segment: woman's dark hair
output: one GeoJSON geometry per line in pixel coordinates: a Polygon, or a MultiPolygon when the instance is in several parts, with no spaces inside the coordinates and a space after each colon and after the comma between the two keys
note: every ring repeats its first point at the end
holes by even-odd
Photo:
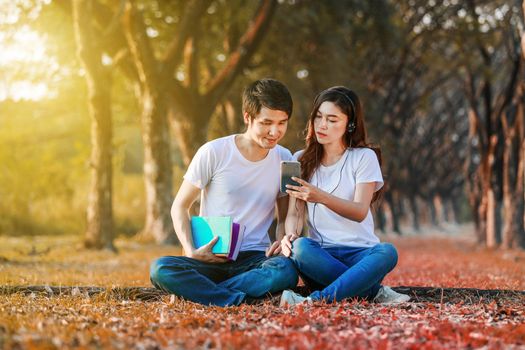
{"type": "MultiPolygon", "coordinates": [[[[301,162],[302,178],[309,182],[315,170],[320,166],[324,150],[322,146],[317,140],[314,128],[314,121],[317,115],[319,108],[323,102],[333,102],[348,118],[347,130],[343,137],[343,142],[346,148],[371,148],[376,154],[380,165],[382,164],[381,151],[379,147],[368,143],[367,138],[362,105],[359,98],[355,92],[343,86],[335,86],[323,91],[316,96],[309,118],[306,131],[306,147],[304,153],[300,156],[299,161],[301,162]],[[354,132],[349,132],[348,125],[353,122],[355,126],[354,132]]],[[[372,204],[382,197],[383,187],[379,191],[375,192],[372,200],[372,204]]]]}
{"type": "Polygon", "coordinates": [[[244,89],[242,97],[242,110],[248,114],[252,120],[258,115],[262,107],[265,107],[274,110],[284,111],[288,116],[290,118],[292,114],[293,104],[291,96],[288,90],[284,84],[276,80],[267,78],[254,81],[244,89]]]}

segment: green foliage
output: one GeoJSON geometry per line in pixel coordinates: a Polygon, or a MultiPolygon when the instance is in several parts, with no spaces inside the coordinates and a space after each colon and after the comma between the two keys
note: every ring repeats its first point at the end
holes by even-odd
{"type": "Polygon", "coordinates": [[[3,111],[2,124],[0,131],[0,161],[3,171],[0,172],[0,196],[2,200],[0,204],[0,233],[14,234],[56,233],[78,228],[79,218],[78,213],[72,212],[78,191],[87,180],[87,175],[84,169],[86,156],[89,152],[88,136],[89,124],[83,116],[82,109],[65,111],[54,101],[46,100],[39,102],[25,102],[15,103],[4,101],[2,107],[3,111]]]}
{"type": "MultiPolygon", "coordinates": [[[[77,234],[81,234],[85,228],[86,205],[89,182],[90,136],[90,121],[87,111],[85,83],[81,76],[72,76],[58,82],[56,86],[58,90],[57,97],[36,102],[26,101],[15,102],[8,100],[0,102],[2,113],[0,121],[0,163],[2,167],[0,173],[0,235],[77,234]]],[[[114,122],[114,207],[117,231],[128,234],[137,232],[143,224],[144,208],[144,193],[142,177],[142,147],[138,115],[130,88],[120,75],[116,75],[113,92],[115,96],[113,108],[114,122]]],[[[70,67],[75,65],[73,60],[70,67]]]]}
{"type": "MultiPolygon", "coordinates": [[[[412,155],[425,146],[442,144],[451,133],[433,134],[436,119],[443,116],[441,98],[461,97],[464,71],[460,66],[470,67],[476,78],[494,74],[495,85],[501,85],[509,74],[503,38],[508,36],[520,17],[520,8],[500,1],[482,1],[473,12],[503,14],[497,22],[483,14],[485,23],[478,23],[465,3],[454,1],[329,1],[280,1],[272,23],[257,53],[216,109],[208,130],[209,139],[243,131],[240,97],[243,86],[256,79],[267,76],[279,79],[289,87],[294,100],[294,112],[283,145],[295,151],[303,146],[303,132],[314,96],[321,90],[333,85],[346,85],[357,91],[364,103],[368,130],[372,140],[381,144],[392,190],[407,186],[421,194],[428,188],[413,185],[413,176],[425,179],[422,174],[414,175],[409,168],[416,169],[412,155]],[[502,53],[493,64],[494,70],[486,71],[478,50],[480,41],[489,49],[502,53]],[[453,76],[437,89],[421,92],[442,76],[445,71],[453,76]],[[424,137],[417,136],[419,128],[426,130],[424,137]],[[226,104],[233,108],[226,112],[226,104]]],[[[24,76],[33,81],[46,80],[56,97],[38,102],[0,101],[0,234],[81,233],[85,225],[85,209],[89,183],[90,129],[84,78],[76,58],[71,16],[63,2],[56,1],[42,7],[39,16],[30,15],[31,7],[25,6],[18,22],[10,26],[2,24],[0,30],[7,36],[13,35],[21,24],[29,24],[45,36],[47,47],[56,64],[26,65],[0,67],[0,74],[8,72],[11,80],[24,76]]],[[[142,174],[143,154],[139,114],[133,86],[117,67],[111,67],[113,80],[112,100],[114,159],[114,213],[118,232],[130,235],[140,230],[143,223],[145,201],[142,174]]],[[[199,88],[224,65],[223,60],[248,24],[258,3],[239,0],[213,2],[200,22],[201,37],[196,48],[205,59],[199,60],[199,88]]],[[[155,54],[159,57],[177,34],[186,1],[139,0],[137,6],[143,13],[155,54]]],[[[178,189],[184,172],[180,156],[173,139],[174,190],[178,189]]],[[[454,109],[445,117],[456,120],[459,130],[466,114],[457,112],[466,104],[452,100],[454,109]]],[[[425,164],[451,164],[446,160],[428,157],[425,164]]],[[[464,196],[459,194],[462,219],[467,217],[464,196]]],[[[177,73],[188,75],[185,61],[178,68],[177,73]]],[[[456,148],[447,153],[452,158],[461,156],[456,148]]],[[[458,145],[464,145],[465,136],[458,132],[458,145]]],[[[101,1],[111,7],[117,3],[101,1]]]]}

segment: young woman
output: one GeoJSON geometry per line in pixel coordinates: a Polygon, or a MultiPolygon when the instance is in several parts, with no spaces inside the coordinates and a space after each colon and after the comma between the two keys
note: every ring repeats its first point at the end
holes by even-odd
{"type": "Polygon", "coordinates": [[[294,158],[300,160],[302,171],[302,179],[294,178],[301,186],[287,185],[290,197],[289,208],[285,224],[286,235],[281,244],[283,254],[292,259],[305,282],[314,292],[305,298],[288,290],[283,293],[280,305],[289,305],[316,300],[337,301],[352,297],[362,297],[379,302],[388,303],[405,302],[409,300],[409,296],[395,292],[391,288],[380,285],[383,279],[397,264],[397,251],[392,244],[380,242],[374,231],[374,226],[370,206],[379,196],[382,191],[383,181],[380,166],[380,150],[371,146],[367,143],[362,107],[357,95],[346,87],[336,86],[321,92],[316,98],[309,118],[305,149],[295,154],[294,158]],[[308,213],[307,222],[311,238],[300,237],[306,205],[308,213]]]}

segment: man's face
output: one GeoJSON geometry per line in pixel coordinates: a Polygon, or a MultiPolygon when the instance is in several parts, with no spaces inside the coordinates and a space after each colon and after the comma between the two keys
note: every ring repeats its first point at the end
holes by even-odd
{"type": "Polygon", "coordinates": [[[274,110],[264,107],[262,107],[258,115],[256,115],[252,121],[249,115],[245,113],[244,118],[248,126],[247,133],[255,143],[264,149],[270,149],[276,146],[285,134],[287,129],[288,121],[289,117],[286,112],[278,110],[274,110]]]}

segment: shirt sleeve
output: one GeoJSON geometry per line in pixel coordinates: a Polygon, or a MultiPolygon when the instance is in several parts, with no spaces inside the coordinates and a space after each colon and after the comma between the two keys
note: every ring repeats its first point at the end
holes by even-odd
{"type": "Polygon", "coordinates": [[[286,148],[283,147],[279,149],[280,153],[280,157],[281,161],[291,161],[292,159],[292,153],[286,148]]]}
{"type": "Polygon", "coordinates": [[[204,189],[211,180],[213,172],[215,165],[215,156],[212,148],[209,142],[201,146],[198,150],[192,160],[188,168],[186,173],[183,178],[187,181],[191,183],[200,189],[204,189]]]}
{"type": "Polygon", "coordinates": [[[356,184],[361,183],[365,183],[376,182],[375,192],[382,188],[384,183],[382,175],[381,170],[377,156],[373,150],[369,149],[365,149],[362,156],[359,161],[356,172],[356,184]]]}
{"type": "Polygon", "coordinates": [[[304,153],[304,150],[300,150],[293,154],[292,159],[294,161],[299,161],[300,156],[304,153]]]}

